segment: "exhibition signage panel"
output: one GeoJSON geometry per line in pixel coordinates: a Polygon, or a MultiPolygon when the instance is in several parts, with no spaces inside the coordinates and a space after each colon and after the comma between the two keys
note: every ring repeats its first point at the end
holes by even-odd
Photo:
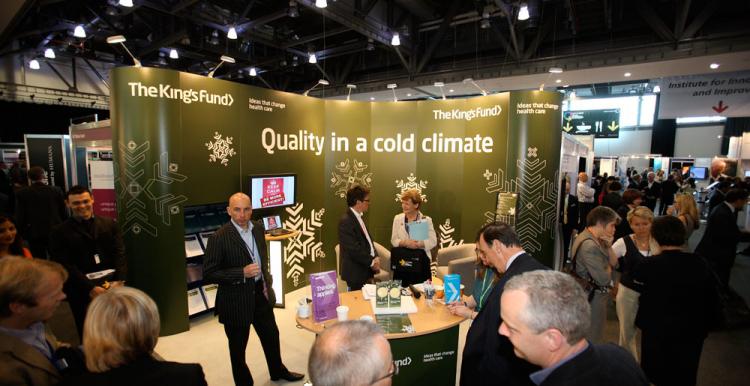
{"type": "Polygon", "coordinates": [[[405,338],[389,340],[394,361],[399,367],[399,375],[393,378],[393,385],[413,385],[454,386],[456,382],[459,325],[434,333],[405,338]]]}
{"type": "Polygon", "coordinates": [[[339,305],[338,284],[336,271],[327,271],[323,272],[310,274],[310,281],[314,320],[317,322],[322,322],[337,317],[336,309],[339,305]]]}
{"type": "MultiPolygon", "coordinates": [[[[337,269],[335,247],[338,243],[338,222],[347,210],[345,191],[356,184],[370,188],[370,208],[364,219],[374,242],[389,247],[394,214],[401,213],[400,196],[405,189],[418,189],[423,199],[421,211],[432,219],[440,248],[472,241],[481,225],[496,218],[497,194],[502,192],[518,194],[518,212],[499,218],[518,228],[525,249],[550,266],[552,262],[555,209],[560,148],[561,94],[550,92],[512,92],[460,100],[375,103],[319,99],[163,69],[122,67],[113,70],[112,124],[114,132],[115,170],[118,204],[128,257],[139,269],[132,273],[131,281],[157,298],[165,325],[185,326],[187,322],[184,270],[184,224],[183,205],[225,204],[232,192],[249,192],[249,176],[288,173],[297,175],[297,203],[287,207],[254,207],[253,217],[280,215],[285,229],[300,231],[298,235],[283,241],[283,271],[272,280],[284,280],[283,291],[292,291],[308,284],[308,274],[337,269]],[[154,273],[169,270],[166,280],[154,273]],[[181,302],[182,306],[164,305],[168,301],[181,302]],[[148,291],[170,292],[159,296],[148,291]]],[[[271,191],[266,201],[276,199],[271,191]]]]}
{"type": "Polygon", "coordinates": [[[595,138],[619,138],[620,109],[605,109],[603,110],[594,110],[568,111],[563,114],[563,123],[562,130],[573,135],[589,135],[594,134],[595,138]]]}
{"type": "Polygon", "coordinates": [[[109,217],[117,220],[117,216],[114,184],[113,163],[111,159],[109,160],[89,160],[90,178],[91,182],[90,187],[92,193],[94,197],[94,211],[95,215],[109,217]]]}
{"type": "Polygon", "coordinates": [[[51,186],[56,186],[66,191],[65,174],[64,135],[34,135],[28,134],[24,136],[26,149],[27,161],[27,167],[39,166],[45,169],[47,176],[47,184],[51,186]]]}
{"type": "Polygon", "coordinates": [[[660,84],[661,93],[660,95],[658,119],[668,119],[682,117],[710,116],[739,117],[745,117],[750,116],[750,70],[749,71],[735,72],[669,77],[664,77],[660,84]]]}

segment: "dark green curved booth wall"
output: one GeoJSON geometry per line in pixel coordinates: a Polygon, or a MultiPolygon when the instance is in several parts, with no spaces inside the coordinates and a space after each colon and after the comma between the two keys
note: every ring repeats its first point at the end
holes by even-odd
{"type": "Polygon", "coordinates": [[[494,218],[498,192],[519,193],[517,213],[504,219],[516,225],[526,249],[546,264],[551,266],[560,150],[560,94],[538,91],[505,93],[467,99],[408,102],[352,102],[312,98],[163,69],[121,67],[112,71],[111,113],[113,126],[118,214],[122,226],[130,268],[129,282],[153,296],[160,308],[163,335],[188,329],[186,297],[184,242],[184,206],[226,202],[227,197],[237,191],[248,192],[250,174],[296,173],[298,181],[296,206],[273,210],[255,210],[255,215],[279,214],[287,227],[303,231],[300,237],[284,242],[284,278],[285,292],[307,285],[307,274],[336,268],[337,223],[346,208],[342,193],[355,182],[371,187],[371,208],[365,219],[375,241],[389,248],[393,216],[401,211],[397,196],[404,188],[419,188],[426,199],[422,211],[433,219],[440,247],[474,241],[477,229],[494,218]],[[490,152],[434,152],[422,147],[423,141],[440,136],[448,138],[490,137],[493,142],[490,152]],[[269,129],[280,136],[300,134],[324,138],[323,150],[269,150],[269,129]],[[158,92],[161,86],[231,97],[231,106],[166,98],[158,92]],[[412,147],[379,152],[375,147],[392,138],[413,139],[412,147]],[[477,111],[494,108],[499,114],[469,118],[452,115],[454,111],[477,111]],[[139,95],[135,84],[157,87],[156,96],[139,95]],[[349,148],[331,146],[334,138],[347,139],[349,148]],[[521,109],[517,106],[539,103],[540,109],[521,109]],[[216,152],[208,148],[218,144],[216,152]],[[558,109],[542,107],[545,103],[558,109]]]}

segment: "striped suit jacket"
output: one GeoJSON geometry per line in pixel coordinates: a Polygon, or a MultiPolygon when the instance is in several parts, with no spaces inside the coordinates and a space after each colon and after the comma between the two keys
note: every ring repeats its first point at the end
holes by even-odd
{"type": "MultiPolygon", "coordinates": [[[[247,247],[235,227],[230,221],[213,234],[209,239],[204,260],[204,280],[219,285],[215,304],[215,314],[219,316],[219,322],[223,324],[242,326],[249,326],[253,320],[255,302],[255,283],[253,278],[244,279],[243,268],[253,262],[247,247]]],[[[270,274],[268,257],[262,222],[253,222],[253,228],[252,232],[261,258],[261,266],[270,304],[275,304],[275,295],[272,288],[272,278],[270,274]]]]}

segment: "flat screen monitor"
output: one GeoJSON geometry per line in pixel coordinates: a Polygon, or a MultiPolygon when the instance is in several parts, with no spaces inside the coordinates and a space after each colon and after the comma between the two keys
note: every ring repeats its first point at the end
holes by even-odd
{"type": "Polygon", "coordinates": [[[750,170],[746,170],[744,173],[745,178],[746,177],[750,177],[750,170]]]}
{"type": "Polygon", "coordinates": [[[296,174],[277,174],[275,175],[258,175],[250,177],[250,194],[253,209],[264,209],[291,206],[296,203],[296,174]]]}
{"type": "Polygon", "coordinates": [[[268,231],[276,229],[281,227],[281,217],[278,215],[275,216],[263,217],[264,228],[268,231]]]}
{"type": "Polygon", "coordinates": [[[693,174],[695,179],[703,180],[708,178],[708,171],[706,167],[690,167],[690,173],[692,173],[693,174]]]}

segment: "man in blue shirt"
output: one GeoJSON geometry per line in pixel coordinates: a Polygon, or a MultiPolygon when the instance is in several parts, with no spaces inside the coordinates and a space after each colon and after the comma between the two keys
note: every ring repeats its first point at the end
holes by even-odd
{"type": "Polygon", "coordinates": [[[516,356],[543,368],[530,375],[531,380],[538,386],[571,385],[646,386],[650,383],[630,353],[613,344],[591,344],[584,338],[590,326],[590,307],[584,291],[570,275],[555,271],[540,270],[527,272],[514,277],[507,282],[501,298],[501,324],[498,332],[509,339],[513,345],[516,356]]]}
{"type": "Polygon", "coordinates": [[[253,379],[245,361],[245,352],[249,336],[250,325],[254,326],[262,345],[271,378],[275,381],[280,379],[295,381],[302,379],[304,375],[288,371],[281,361],[279,333],[274,317],[273,308],[275,301],[262,222],[251,222],[252,208],[250,197],[240,192],[232,195],[229,199],[227,210],[231,220],[212,235],[207,246],[204,263],[204,277],[206,281],[219,284],[214,311],[219,317],[219,322],[223,324],[228,341],[234,382],[238,386],[253,385],[253,379]]]}

